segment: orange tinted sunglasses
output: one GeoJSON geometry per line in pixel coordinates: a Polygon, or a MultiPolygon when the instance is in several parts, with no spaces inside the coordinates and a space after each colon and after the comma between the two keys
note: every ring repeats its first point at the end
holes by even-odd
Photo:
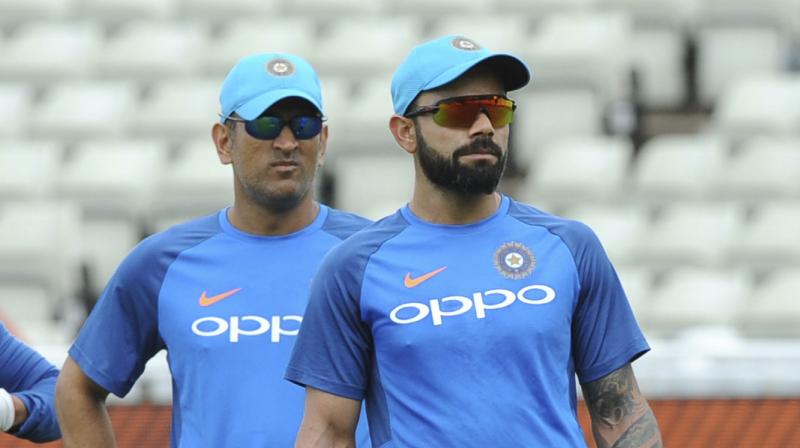
{"type": "Polygon", "coordinates": [[[509,124],[513,121],[513,117],[516,106],[514,101],[505,97],[497,95],[478,95],[476,96],[466,96],[443,99],[430,106],[423,106],[405,115],[405,117],[410,118],[425,114],[432,113],[434,122],[441,126],[455,128],[468,128],[472,126],[480,113],[485,113],[489,118],[494,128],[499,128],[509,124]]]}

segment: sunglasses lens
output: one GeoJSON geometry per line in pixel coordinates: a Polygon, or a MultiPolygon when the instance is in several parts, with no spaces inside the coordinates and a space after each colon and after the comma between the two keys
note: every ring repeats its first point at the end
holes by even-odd
{"type": "Polygon", "coordinates": [[[495,128],[503,127],[513,121],[514,103],[510,100],[505,98],[497,97],[498,98],[480,99],[475,99],[447,102],[443,102],[438,105],[438,110],[433,116],[434,121],[441,126],[459,128],[471,127],[477,118],[479,113],[486,113],[495,128]]]}
{"type": "Polygon", "coordinates": [[[263,140],[271,140],[277,138],[281,131],[285,123],[279,117],[267,116],[262,116],[252,120],[245,122],[245,128],[249,135],[255,138],[263,140]]]}
{"type": "Polygon", "coordinates": [[[314,137],[320,133],[322,126],[322,118],[317,116],[299,116],[291,119],[291,128],[294,135],[297,139],[309,139],[314,137]]]}

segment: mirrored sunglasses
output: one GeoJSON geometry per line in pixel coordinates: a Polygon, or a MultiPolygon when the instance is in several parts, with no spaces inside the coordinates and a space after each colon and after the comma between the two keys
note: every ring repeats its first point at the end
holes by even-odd
{"type": "Polygon", "coordinates": [[[468,128],[472,126],[480,113],[485,113],[489,118],[494,128],[499,128],[509,124],[513,121],[513,117],[516,106],[514,101],[500,95],[481,95],[477,96],[466,96],[443,99],[430,106],[425,106],[404,115],[409,118],[431,113],[434,122],[441,126],[455,128],[468,128]]]}
{"type": "Polygon", "coordinates": [[[235,117],[228,117],[229,120],[243,122],[246,131],[251,137],[262,140],[272,140],[278,137],[283,129],[287,124],[296,139],[303,140],[313,138],[321,132],[322,124],[325,120],[324,117],[316,116],[297,116],[287,120],[280,117],[272,116],[261,116],[252,120],[246,120],[235,117]]]}

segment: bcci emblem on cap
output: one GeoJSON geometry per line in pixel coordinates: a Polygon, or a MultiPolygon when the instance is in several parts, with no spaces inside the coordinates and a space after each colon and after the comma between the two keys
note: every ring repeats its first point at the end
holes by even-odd
{"type": "Polygon", "coordinates": [[[536,266],[536,260],[531,250],[523,244],[518,242],[508,242],[501,245],[494,253],[494,264],[500,274],[509,279],[518,280],[528,277],[536,266]]]}

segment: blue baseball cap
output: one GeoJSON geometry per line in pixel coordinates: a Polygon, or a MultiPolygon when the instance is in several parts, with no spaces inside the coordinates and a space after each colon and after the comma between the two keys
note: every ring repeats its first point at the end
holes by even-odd
{"type": "Polygon", "coordinates": [[[220,95],[221,121],[223,122],[235,112],[243,119],[250,120],[257,118],[267,109],[280,100],[290,97],[298,97],[306,100],[312,104],[322,113],[322,103],[320,83],[316,73],[310,64],[298,56],[282,53],[264,53],[247,56],[239,60],[227,75],[223,83],[220,95]]]}
{"type": "Polygon", "coordinates": [[[456,79],[475,66],[482,63],[490,64],[503,81],[506,91],[511,91],[523,87],[530,81],[531,71],[521,59],[509,54],[495,53],[481,46],[471,39],[456,35],[447,35],[416,46],[394,73],[391,89],[395,114],[404,115],[412,101],[422,92],[442,86],[456,79]]]}

